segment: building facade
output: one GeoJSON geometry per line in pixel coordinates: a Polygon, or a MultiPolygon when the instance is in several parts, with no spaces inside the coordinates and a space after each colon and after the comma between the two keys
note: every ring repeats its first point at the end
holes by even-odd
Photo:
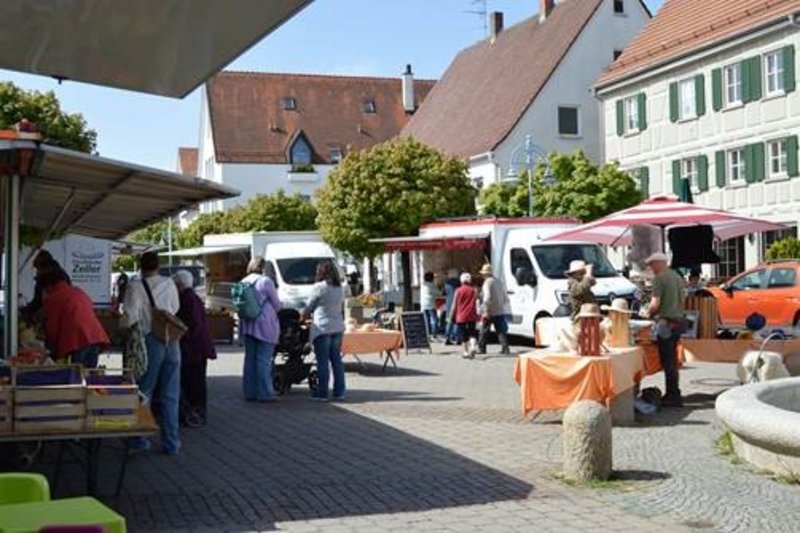
{"type": "Polygon", "coordinates": [[[800,2],[740,0],[667,0],[661,11],[613,65],[600,77],[596,89],[602,110],[603,159],[616,162],[636,176],[647,195],[680,194],[688,185],[697,204],[787,224],[787,230],[732,239],[717,245],[722,261],[710,275],[726,278],[763,260],[767,247],[778,238],[797,235],[797,225],[800,218],[800,181],[798,177],[798,134],[800,130],[800,95],[796,89],[796,49],[800,42],[800,2]]]}

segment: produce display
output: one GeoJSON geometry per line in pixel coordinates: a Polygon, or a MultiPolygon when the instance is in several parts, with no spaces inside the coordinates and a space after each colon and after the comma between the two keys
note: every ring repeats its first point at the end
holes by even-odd
{"type": "Polygon", "coordinates": [[[380,304],[381,300],[380,293],[366,293],[356,297],[356,298],[360,304],[366,307],[374,307],[380,304]]]}

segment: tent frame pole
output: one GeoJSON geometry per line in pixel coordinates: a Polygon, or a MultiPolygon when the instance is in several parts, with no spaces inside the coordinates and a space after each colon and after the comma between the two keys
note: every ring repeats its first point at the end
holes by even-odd
{"type": "Polygon", "coordinates": [[[5,286],[4,299],[4,345],[3,357],[8,358],[17,354],[18,345],[19,271],[19,234],[21,178],[19,174],[13,174],[6,177],[5,184],[6,188],[4,212],[4,247],[5,251],[3,265],[5,286]]]}

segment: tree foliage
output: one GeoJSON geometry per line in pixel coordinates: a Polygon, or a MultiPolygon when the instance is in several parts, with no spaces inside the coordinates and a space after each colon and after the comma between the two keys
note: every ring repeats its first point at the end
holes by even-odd
{"type": "Polygon", "coordinates": [[[95,152],[96,148],[97,133],[94,129],[89,129],[85,120],[80,113],[68,113],[62,110],[60,104],[53,91],[44,92],[36,91],[27,91],[18,87],[10,82],[0,82],[0,129],[8,129],[23,119],[36,123],[46,143],[66,148],[89,153],[95,152]]]}
{"type": "MultiPolygon", "coordinates": [[[[643,198],[634,179],[627,173],[620,170],[617,163],[606,164],[600,167],[596,166],[579,150],[570,154],[553,153],[549,157],[552,184],[545,184],[546,165],[539,165],[533,172],[533,213],[537,216],[571,216],[585,222],[592,221],[612,213],[638,204],[643,198]]],[[[480,201],[486,214],[508,217],[521,217],[528,213],[528,182],[527,173],[523,173],[516,185],[493,184],[482,191],[480,201]]]]}
{"type": "Polygon", "coordinates": [[[766,251],[765,258],[770,261],[786,259],[800,259],[800,241],[796,238],[786,238],[777,241],[770,245],[766,251]]]}
{"type": "Polygon", "coordinates": [[[447,156],[415,140],[406,137],[388,141],[365,151],[352,152],[329,174],[326,186],[318,192],[319,215],[317,221],[324,239],[331,245],[356,257],[369,257],[381,252],[381,247],[368,241],[373,238],[413,235],[423,223],[442,217],[465,216],[474,214],[476,192],[468,180],[466,166],[462,161],[447,156]]]}

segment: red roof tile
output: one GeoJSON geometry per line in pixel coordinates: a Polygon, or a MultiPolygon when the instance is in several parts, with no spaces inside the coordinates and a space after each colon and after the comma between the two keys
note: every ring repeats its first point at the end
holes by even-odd
{"type": "MultiPolygon", "coordinates": [[[[207,84],[207,90],[217,161],[225,163],[287,163],[288,143],[302,130],[314,149],[313,162],[318,163],[329,163],[330,149],[360,150],[395,137],[407,123],[408,116],[403,109],[400,78],[386,78],[240,72],[223,72],[211,78],[207,84]],[[294,98],[297,110],[286,110],[281,102],[286,97],[294,98]],[[363,112],[364,101],[374,101],[375,113],[363,112]]],[[[414,80],[417,106],[425,98],[435,82],[430,80],[414,80]]]]}
{"type": "Polygon", "coordinates": [[[666,0],[660,11],[630,44],[621,55],[598,80],[598,86],[604,86],[669,62],[683,56],[785,19],[789,15],[800,11],[800,0],[666,0]]]}
{"type": "Polygon", "coordinates": [[[179,147],[178,151],[179,155],[179,172],[184,175],[194,177],[198,176],[198,149],[191,147],[179,147]]]}
{"type": "Polygon", "coordinates": [[[557,4],[544,23],[540,23],[537,15],[503,31],[494,42],[485,40],[461,51],[457,56],[403,132],[445,152],[466,157],[482,154],[493,149],[505,139],[537,96],[603,0],[563,0],[557,4]]]}

